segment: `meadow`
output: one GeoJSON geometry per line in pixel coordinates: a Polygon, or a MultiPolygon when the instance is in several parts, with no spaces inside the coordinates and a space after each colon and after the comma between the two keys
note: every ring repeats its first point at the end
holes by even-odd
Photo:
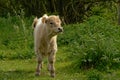
{"type": "Polygon", "coordinates": [[[56,57],[56,65],[55,63],[56,71],[56,76],[55,78],[51,78],[48,71],[47,70],[46,63],[47,65],[47,59],[44,59],[44,68],[43,68],[41,76],[37,76],[37,77],[34,75],[36,66],[36,57],[34,53],[33,33],[32,22],[34,17],[29,18],[20,16],[16,16],[12,17],[8,15],[9,16],[2,18],[1,16],[0,21],[0,80],[120,80],[120,30],[120,26],[119,26],[112,21],[111,21],[100,16],[93,16],[88,19],[82,23],[71,24],[67,25],[63,24],[64,30],[64,32],[58,36],[58,51],[56,57]]]}

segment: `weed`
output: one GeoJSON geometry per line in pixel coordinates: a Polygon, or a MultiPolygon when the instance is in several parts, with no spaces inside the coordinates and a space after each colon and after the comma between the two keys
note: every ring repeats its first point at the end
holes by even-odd
{"type": "Polygon", "coordinates": [[[119,65],[120,57],[120,50],[119,46],[120,42],[119,43],[120,35],[119,37],[120,31],[120,30],[119,26],[118,26],[111,24],[111,22],[101,17],[97,16],[92,16],[94,17],[89,18],[85,23],[69,25],[65,26],[65,30],[64,35],[60,35],[59,42],[60,40],[59,44],[64,45],[67,47],[68,47],[68,52],[71,53],[68,57],[71,59],[72,57],[73,61],[75,58],[75,63],[74,63],[76,66],[77,67],[88,69],[89,68],[96,68],[100,70],[108,70],[113,67],[113,64],[119,65]]]}

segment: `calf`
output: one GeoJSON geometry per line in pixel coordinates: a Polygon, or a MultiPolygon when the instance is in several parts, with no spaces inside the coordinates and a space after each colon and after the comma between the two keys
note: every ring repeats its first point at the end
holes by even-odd
{"type": "Polygon", "coordinates": [[[41,70],[42,66],[42,61],[44,56],[48,56],[48,69],[50,72],[51,77],[55,77],[55,70],[54,65],[55,61],[55,57],[57,50],[57,41],[56,43],[57,38],[57,34],[62,32],[63,30],[63,28],[61,26],[61,21],[59,17],[60,16],[54,16],[56,15],[47,16],[46,14],[44,15],[40,18],[39,19],[35,18],[33,23],[34,31],[34,38],[35,52],[37,56],[37,62],[38,62],[36,70],[36,75],[40,75],[41,70]]]}

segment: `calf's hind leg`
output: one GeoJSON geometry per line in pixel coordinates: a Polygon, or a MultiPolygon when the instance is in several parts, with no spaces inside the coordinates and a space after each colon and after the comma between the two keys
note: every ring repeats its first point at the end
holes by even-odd
{"type": "Polygon", "coordinates": [[[40,75],[40,73],[42,66],[42,55],[40,54],[38,55],[37,56],[37,66],[35,75],[38,76],[40,75]]]}

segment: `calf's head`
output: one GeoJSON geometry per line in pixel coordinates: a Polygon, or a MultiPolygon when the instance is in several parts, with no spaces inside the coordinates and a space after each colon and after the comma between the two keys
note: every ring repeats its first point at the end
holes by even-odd
{"type": "Polygon", "coordinates": [[[63,32],[63,27],[61,25],[61,21],[59,17],[60,16],[50,15],[52,16],[44,17],[43,15],[42,22],[44,23],[48,26],[47,27],[49,30],[50,31],[53,33],[57,34],[63,32]]]}

